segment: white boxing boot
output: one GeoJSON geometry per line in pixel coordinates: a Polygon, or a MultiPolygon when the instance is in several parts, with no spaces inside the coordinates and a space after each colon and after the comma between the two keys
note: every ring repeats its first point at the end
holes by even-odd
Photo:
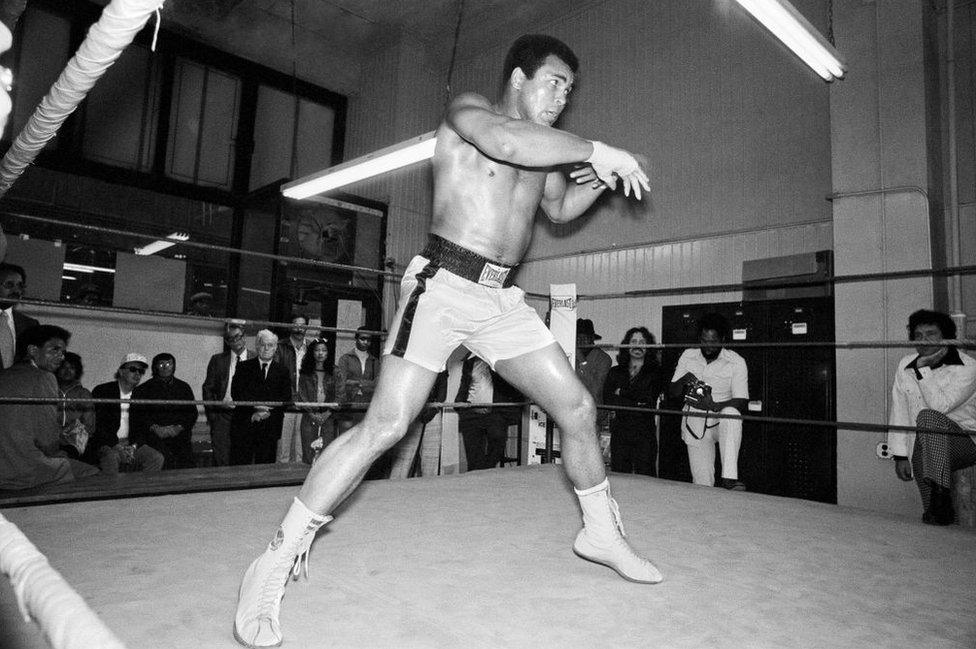
{"type": "Polygon", "coordinates": [[[573,488],[579,499],[583,515],[583,528],[576,537],[573,550],[581,558],[610,567],[625,579],[633,582],[654,584],[663,581],[663,576],[651,562],[637,554],[627,541],[616,502],[610,494],[609,483],[606,479],[600,484],[582,491],[573,488]]]}
{"type": "Polygon", "coordinates": [[[244,574],[239,592],[239,598],[234,627],[235,640],[248,648],[280,646],[282,639],[279,618],[280,604],[288,577],[298,578],[304,560],[306,576],[309,549],[316,532],[321,526],[332,520],[331,516],[320,516],[310,510],[296,497],[264,553],[251,564],[244,574]]]}

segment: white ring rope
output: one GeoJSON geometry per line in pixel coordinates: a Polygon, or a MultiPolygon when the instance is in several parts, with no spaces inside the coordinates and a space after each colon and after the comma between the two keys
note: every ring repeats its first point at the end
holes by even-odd
{"type": "Polygon", "coordinates": [[[46,558],[15,525],[0,515],[0,572],[9,576],[20,609],[26,621],[35,620],[53,649],[126,649],[124,645],[100,619],[59,573],[51,566],[46,558]]]}
{"type": "Polygon", "coordinates": [[[104,9],[100,18],[90,29],[87,36],[48,93],[43,99],[0,163],[0,196],[4,195],[43,148],[56,134],[61,125],[80,103],[98,80],[117,59],[155,12],[162,6],[164,0],[113,0],[104,9]]]}

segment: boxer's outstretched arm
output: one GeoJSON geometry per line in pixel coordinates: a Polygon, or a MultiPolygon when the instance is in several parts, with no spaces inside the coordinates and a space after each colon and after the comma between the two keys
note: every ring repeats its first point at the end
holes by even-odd
{"type": "Polygon", "coordinates": [[[446,122],[460,137],[473,145],[488,157],[509,164],[534,168],[543,168],[584,161],[593,154],[593,144],[589,141],[567,132],[525,120],[511,118],[497,112],[486,98],[474,93],[463,93],[453,100],[447,110],[446,122]]]}

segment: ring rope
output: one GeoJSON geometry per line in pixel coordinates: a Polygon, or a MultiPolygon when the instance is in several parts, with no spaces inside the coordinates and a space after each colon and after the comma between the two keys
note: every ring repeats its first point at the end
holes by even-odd
{"type": "MultiPolygon", "coordinates": [[[[370,404],[363,402],[342,403],[335,402],[251,401],[178,400],[174,399],[163,400],[135,399],[30,397],[0,397],[0,403],[41,405],[77,403],[82,404],[120,404],[162,406],[171,405],[201,405],[228,408],[232,406],[251,407],[260,406],[300,411],[311,409],[354,411],[367,409],[370,404]]],[[[710,412],[661,409],[644,407],[620,406],[597,404],[597,408],[603,410],[638,412],[670,416],[737,419],[765,423],[786,424],[800,426],[815,426],[872,432],[900,431],[965,435],[976,435],[976,430],[964,429],[958,432],[914,426],[860,422],[804,419],[710,412]]],[[[524,407],[532,402],[480,403],[446,402],[428,402],[424,408],[440,408],[456,410],[479,408],[524,407]]]]}
{"type": "MultiPolygon", "coordinates": [[[[652,289],[642,289],[613,293],[591,294],[579,293],[577,299],[591,299],[595,300],[729,292],[735,292],[759,288],[763,289],[798,288],[825,285],[923,277],[941,277],[976,274],[976,265],[964,265],[935,269],[921,269],[841,275],[825,278],[803,279],[764,280],[761,284],[733,283],[652,289]]],[[[347,270],[374,274],[396,279],[402,275],[402,271],[393,271],[262,252],[202,242],[186,241],[179,245],[303,264],[337,270],[347,270]]],[[[148,240],[157,240],[160,236],[104,226],[71,222],[53,218],[11,212],[11,216],[38,222],[103,233],[127,236],[148,240]]],[[[548,299],[548,294],[525,292],[529,298],[548,299]]],[[[40,202],[27,199],[14,199],[28,203],[40,202]]]]}
{"type": "Polygon", "coordinates": [[[21,612],[26,622],[34,619],[54,649],[126,649],[124,645],[59,573],[49,563],[47,559],[15,525],[0,514],[0,571],[9,577],[21,612]]]}
{"type": "MultiPolygon", "coordinates": [[[[259,326],[289,329],[297,325],[291,322],[284,322],[269,320],[248,319],[233,317],[203,316],[171,312],[137,309],[97,305],[92,306],[46,300],[23,298],[18,304],[28,305],[64,308],[78,310],[88,310],[112,313],[174,318],[184,320],[225,325],[238,325],[242,327],[252,326],[259,326]]],[[[322,325],[301,325],[306,331],[319,331],[354,334],[361,330],[357,328],[339,327],[333,327],[322,325]]],[[[365,330],[361,332],[376,336],[387,336],[387,331],[370,331],[365,330]]]]}
{"type": "MultiPolygon", "coordinates": [[[[595,294],[577,293],[577,299],[597,300],[676,295],[687,295],[745,291],[746,290],[792,288],[849,283],[856,283],[882,280],[924,277],[937,277],[976,274],[976,265],[965,265],[935,269],[921,269],[901,271],[840,275],[827,278],[806,280],[792,279],[779,281],[771,280],[760,283],[733,283],[652,289],[638,289],[624,292],[595,294]]],[[[548,294],[526,292],[526,296],[538,299],[549,299],[548,294]]]]}
{"type": "MultiPolygon", "coordinates": [[[[217,244],[189,241],[180,241],[180,246],[232,253],[293,263],[297,263],[329,269],[369,273],[384,276],[399,278],[401,273],[395,271],[343,264],[338,263],[250,250],[217,244]]],[[[10,215],[17,218],[101,233],[126,236],[155,241],[162,237],[156,235],[136,232],[103,226],[88,224],[74,223],[52,218],[11,212],[10,215]]]]}
{"type": "MultiPolygon", "coordinates": [[[[932,345],[923,341],[882,340],[880,341],[780,341],[757,342],[723,341],[722,347],[726,348],[803,347],[812,348],[823,347],[843,349],[890,348],[915,348],[921,344],[932,345]]],[[[629,344],[595,343],[591,346],[609,349],[660,349],[698,347],[697,343],[680,343],[629,344]]],[[[966,339],[945,339],[938,342],[938,346],[948,346],[964,348],[976,348],[976,340],[966,339]]]]}
{"type": "MultiPolygon", "coordinates": [[[[246,326],[261,326],[285,329],[289,329],[295,326],[292,322],[183,314],[171,312],[124,308],[98,305],[94,306],[65,303],[48,300],[22,298],[19,304],[80,310],[89,310],[113,313],[167,317],[203,323],[246,326]]],[[[840,349],[891,348],[915,348],[919,342],[901,340],[877,341],[802,341],[756,342],[726,341],[722,347],[733,348],[766,347],[831,347],[840,349]]],[[[605,343],[595,343],[591,346],[605,349],[656,349],[687,348],[690,343],[660,343],[636,345],[605,343]]],[[[333,327],[322,325],[301,325],[308,331],[354,334],[360,332],[359,328],[333,327]]],[[[976,349],[976,341],[968,339],[947,339],[939,342],[945,346],[953,346],[966,349],[976,349]]],[[[389,334],[386,330],[361,330],[372,336],[383,338],[389,334]]]]}

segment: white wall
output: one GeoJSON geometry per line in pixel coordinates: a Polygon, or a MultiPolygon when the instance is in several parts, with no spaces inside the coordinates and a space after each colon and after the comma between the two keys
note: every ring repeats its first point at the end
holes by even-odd
{"type": "MultiPolygon", "coordinates": [[[[833,201],[835,263],[837,274],[887,272],[931,267],[930,214],[926,190],[930,163],[926,149],[922,7],[916,0],[891,0],[881,3],[839,3],[835,5],[835,30],[838,48],[844,52],[852,71],[849,78],[831,89],[833,188],[840,196],[833,201]]],[[[919,279],[838,285],[835,300],[837,339],[854,340],[905,340],[907,316],[916,309],[933,307],[933,280],[919,279]]],[[[891,461],[877,459],[874,448],[884,434],[840,430],[838,434],[838,499],[840,503],[915,516],[922,512],[916,486],[896,479],[891,461]]],[[[837,352],[837,416],[840,421],[887,422],[890,388],[896,363],[909,349],[877,349],[837,352]]]]}
{"type": "MultiPolygon", "coordinates": [[[[67,349],[81,355],[85,370],[81,383],[89,389],[100,383],[112,380],[123,356],[131,352],[141,353],[151,362],[154,355],[167,351],[176,357],[176,377],[188,383],[197,399],[202,398],[202,386],[210,356],[223,350],[222,323],[207,323],[175,317],[140,315],[122,312],[110,312],[78,308],[30,306],[22,309],[24,313],[36,318],[43,324],[57,325],[66,329],[73,335],[67,349]]],[[[204,422],[202,408],[199,408],[200,416],[198,423],[204,422]]],[[[248,347],[253,350],[253,339],[249,339],[248,347]]],[[[152,375],[148,370],[144,380],[152,375]]]]}

